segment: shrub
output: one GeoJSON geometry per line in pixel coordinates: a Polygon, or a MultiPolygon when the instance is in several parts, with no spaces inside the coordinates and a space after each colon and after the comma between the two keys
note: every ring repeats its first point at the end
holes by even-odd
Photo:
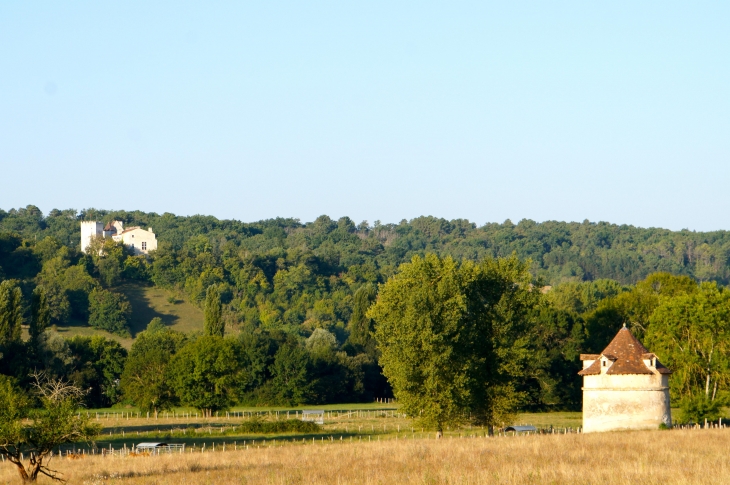
{"type": "Polygon", "coordinates": [[[258,433],[262,434],[271,433],[311,433],[320,431],[321,427],[316,423],[309,421],[303,421],[295,419],[276,421],[264,421],[258,418],[253,418],[250,420],[243,422],[240,428],[241,432],[248,433],[258,433]]]}
{"type": "Polygon", "coordinates": [[[679,421],[683,423],[693,422],[700,423],[706,419],[709,421],[716,421],[721,415],[721,409],[725,404],[724,399],[717,399],[711,400],[704,394],[699,394],[696,396],[688,396],[682,399],[680,405],[679,421]]]}

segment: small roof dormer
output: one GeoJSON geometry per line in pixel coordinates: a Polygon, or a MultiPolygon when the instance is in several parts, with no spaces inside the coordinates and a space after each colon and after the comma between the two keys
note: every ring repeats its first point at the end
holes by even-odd
{"type": "Polygon", "coordinates": [[[655,354],[651,353],[638,341],[624,325],[611,342],[600,354],[581,354],[581,361],[592,361],[589,366],[584,363],[584,369],[578,373],[583,376],[603,374],[614,375],[671,374],[670,370],[660,363],[655,354]]]}

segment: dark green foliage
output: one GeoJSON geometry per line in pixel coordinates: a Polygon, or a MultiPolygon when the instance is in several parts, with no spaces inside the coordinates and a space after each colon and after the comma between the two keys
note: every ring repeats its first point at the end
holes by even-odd
{"type": "Polygon", "coordinates": [[[126,399],[130,400],[144,412],[152,412],[156,416],[159,411],[168,409],[178,401],[174,392],[172,378],[169,371],[169,364],[173,356],[186,342],[185,336],[177,332],[165,328],[160,319],[156,318],[152,320],[145,331],[139,334],[132,347],[121,377],[121,388],[126,399]]]}
{"type": "Polygon", "coordinates": [[[12,233],[7,233],[0,230],[0,278],[13,278],[21,280],[34,277],[33,276],[39,271],[40,267],[38,259],[34,253],[29,241],[23,241],[22,238],[12,233]]]}
{"type": "Polygon", "coordinates": [[[253,418],[243,422],[238,429],[244,433],[260,434],[283,433],[315,433],[320,431],[321,427],[316,423],[309,421],[303,421],[294,419],[271,421],[265,421],[261,419],[253,418]]]}
{"type": "Polygon", "coordinates": [[[526,396],[517,389],[516,383],[526,376],[530,358],[528,316],[538,305],[541,295],[533,285],[526,265],[513,257],[506,259],[487,259],[477,264],[466,261],[460,264],[451,259],[428,254],[423,258],[415,256],[410,263],[402,265],[398,274],[381,287],[378,300],[367,314],[376,321],[376,337],[381,353],[382,370],[393,386],[402,411],[441,432],[447,425],[459,423],[469,419],[477,424],[493,426],[517,409],[526,396]]]}
{"type": "Polygon", "coordinates": [[[363,354],[353,357],[342,351],[338,351],[338,344],[334,335],[324,329],[316,329],[306,342],[305,347],[309,354],[310,365],[309,370],[310,389],[308,401],[314,403],[338,403],[363,400],[366,396],[364,377],[364,366],[367,361],[367,354],[363,354]]]}
{"type": "Polygon", "coordinates": [[[31,303],[31,315],[29,329],[30,339],[33,345],[37,345],[39,336],[42,334],[49,325],[50,321],[50,310],[46,290],[41,286],[37,286],[33,291],[31,303]]]}
{"type": "Polygon", "coordinates": [[[205,319],[204,324],[204,330],[206,335],[215,335],[223,337],[225,328],[222,316],[222,306],[220,293],[215,285],[213,285],[207,288],[204,310],[205,319]]]}
{"type": "Polygon", "coordinates": [[[701,393],[694,396],[686,395],[680,402],[680,411],[677,417],[678,422],[683,424],[688,423],[702,424],[705,419],[709,421],[716,421],[722,416],[723,408],[728,402],[724,399],[713,399],[701,393]]]}
{"type": "Polygon", "coordinates": [[[308,378],[309,359],[305,351],[300,347],[290,344],[285,344],[277,351],[271,370],[272,377],[270,385],[271,398],[275,404],[292,406],[300,404],[305,402],[310,389],[308,378]]]}
{"type": "Polygon", "coordinates": [[[16,280],[5,280],[0,283],[0,349],[20,340],[23,317],[22,294],[16,280]]]}
{"type": "Polygon", "coordinates": [[[375,286],[370,283],[366,283],[355,292],[353,298],[353,310],[349,325],[349,337],[348,342],[358,350],[363,351],[370,355],[376,355],[376,343],[373,334],[373,323],[372,319],[368,318],[366,313],[375,300],[377,293],[375,286]]]}
{"type": "Polygon", "coordinates": [[[142,281],[149,280],[149,276],[150,266],[147,258],[143,256],[127,256],[123,263],[121,274],[124,279],[131,280],[138,280],[142,281]]]}
{"type": "Polygon", "coordinates": [[[697,401],[699,395],[704,395],[707,400],[714,401],[726,392],[730,383],[730,290],[713,283],[705,282],[690,293],[679,293],[673,298],[664,298],[651,316],[645,340],[653,352],[661,356],[663,363],[674,371],[670,382],[670,390],[675,398],[692,399],[688,402],[697,409],[703,409],[702,401],[697,401]]]}
{"type": "Polygon", "coordinates": [[[169,365],[169,375],[176,394],[183,405],[191,406],[202,411],[206,416],[211,416],[214,412],[227,409],[235,403],[239,395],[239,386],[240,374],[242,370],[240,349],[235,340],[205,335],[186,345],[175,354],[169,365]]]}
{"type": "Polygon", "coordinates": [[[518,385],[518,389],[526,394],[526,399],[523,408],[534,411],[559,410],[580,410],[582,401],[582,379],[575,370],[581,368],[580,354],[584,346],[585,335],[580,317],[568,311],[556,309],[543,303],[533,314],[530,319],[530,350],[532,355],[529,361],[530,368],[526,378],[518,385]]]}
{"type": "Polygon", "coordinates": [[[128,320],[131,314],[131,306],[123,295],[99,288],[96,288],[89,293],[89,325],[96,328],[104,330],[123,336],[129,336],[128,320]]]}
{"type": "Polygon", "coordinates": [[[83,401],[87,407],[109,407],[121,401],[121,391],[119,383],[127,358],[127,351],[116,341],[99,336],[85,337],[77,336],[68,340],[68,347],[72,360],[65,372],[71,382],[80,388],[88,390],[83,401]]]}
{"type": "Polygon", "coordinates": [[[36,283],[44,287],[49,307],[51,322],[63,324],[73,319],[88,320],[89,294],[98,284],[87,271],[84,258],[75,261],[75,256],[65,247],[61,247],[55,256],[45,261],[40,272],[35,279],[36,283]]]}

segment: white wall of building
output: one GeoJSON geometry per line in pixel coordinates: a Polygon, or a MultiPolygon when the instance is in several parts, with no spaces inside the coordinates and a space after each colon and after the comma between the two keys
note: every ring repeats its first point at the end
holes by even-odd
{"type": "Polygon", "coordinates": [[[671,426],[671,413],[668,380],[667,374],[630,375],[608,375],[604,374],[584,376],[583,397],[583,433],[618,430],[658,429],[661,424],[671,426]]]}
{"type": "Polygon", "coordinates": [[[111,235],[112,239],[117,242],[121,241],[125,245],[133,249],[134,255],[146,254],[157,249],[157,244],[156,235],[151,230],[146,230],[139,227],[133,227],[123,231],[121,222],[116,221],[112,224],[116,229],[118,233],[114,234],[109,231],[104,231],[104,225],[99,222],[81,222],[81,243],[82,251],[86,253],[86,249],[94,238],[100,236],[108,237],[111,235]]]}
{"type": "Polygon", "coordinates": [[[147,254],[151,251],[157,249],[157,243],[156,236],[153,232],[139,228],[133,228],[122,232],[120,235],[114,237],[115,240],[120,240],[127,246],[133,249],[135,255],[143,254],[147,254]]]}
{"type": "Polygon", "coordinates": [[[81,221],[81,251],[85,253],[92,240],[96,237],[102,235],[104,226],[101,222],[89,221],[81,221]]]}

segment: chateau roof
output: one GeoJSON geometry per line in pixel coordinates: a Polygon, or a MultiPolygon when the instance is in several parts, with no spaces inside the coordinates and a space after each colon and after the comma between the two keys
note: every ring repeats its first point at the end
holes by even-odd
{"type": "MultiPolygon", "coordinates": [[[[631,333],[628,329],[624,326],[604,350],[599,355],[589,354],[581,354],[581,360],[595,360],[590,366],[579,372],[579,375],[597,375],[601,373],[601,356],[605,357],[613,362],[605,373],[609,375],[654,374],[653,370],[644,363],[645,359],[649,360],[657,356],[648,351],[631,333]]],[[[656,371],[662,374],[672,373],[656,359],[656,371]]]]}
{"type": "Polygon", "coordinates": [[[133,226],[135,227],[131,227],[124,230],[120,233],[118,234],[120,235],[142,228],[139,226],[133,226]]]}

